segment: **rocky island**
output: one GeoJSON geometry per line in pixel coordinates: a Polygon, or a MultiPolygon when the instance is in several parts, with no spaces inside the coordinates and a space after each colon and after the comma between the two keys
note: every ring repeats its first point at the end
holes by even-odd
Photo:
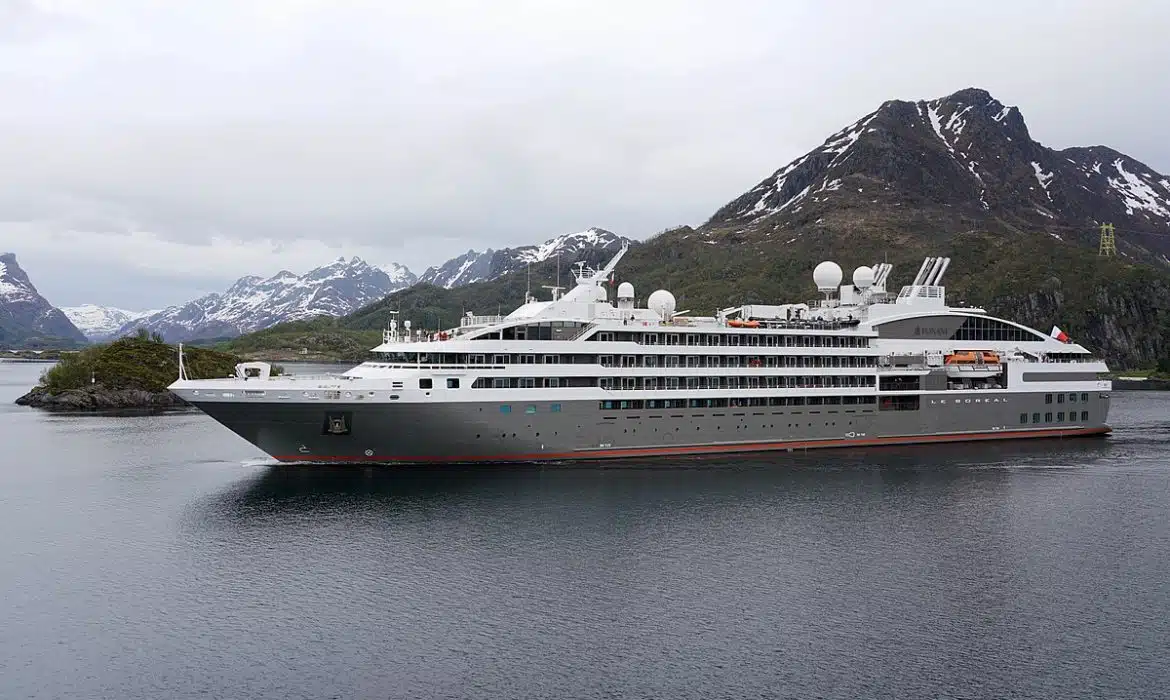
{"type": "MultiPolygon", "coordinates": [[[[19,405],[61,410],[160,409],[184,406],[184,402],[166,389],[178,377],[178,347],[164,343],[157,335],[151,337],[144,333],[136,337],[123,338],[106,345],[95,346],[63,356],[60,362],[45,372],[37,386],[15,401],[19,405]]],[[[184,348],[184,362],[188,375],[193,378],[230,377],[239,358],[232,354],[201,348],[184,348]]]]}

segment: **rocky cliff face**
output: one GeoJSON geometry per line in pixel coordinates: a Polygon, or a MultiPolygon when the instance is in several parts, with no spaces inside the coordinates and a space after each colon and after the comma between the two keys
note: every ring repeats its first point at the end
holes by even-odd
{"type": "Polygon", "coordinates": [[[85,342],[85,337],[62,312],[41,296],[11,252],[0,255],[0,345],[19,347],[27,345],[71,345],[85,342]]]}

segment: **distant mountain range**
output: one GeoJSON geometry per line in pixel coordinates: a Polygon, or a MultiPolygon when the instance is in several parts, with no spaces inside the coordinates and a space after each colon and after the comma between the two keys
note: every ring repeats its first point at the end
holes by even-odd
{"type": "Polygon", "coordinates": [[[396,264],[382,268],[370,265],[360,258],[342,258],[302,275],[282,271],[268,278],[249,276],[241,278],[222,293],[214,293],[125,322],[111,335],[122,336],[136,332],[140,328],[159,333],[170,342],[232,337],[283,322],[301,320],[323,315],[340,316],[351,312],[392,292],[414,284],[417,279],[407,268],[396,264]]]}
{"type": "Polygon", "coordinates": [[[44,347],[66,347],[85,342],[85,337],[67,316],[41,296],[12,253],[0,254],[0,347],[8,347],[16,349],[44,347]]]}
{"type": "Polygon", "coordinates": [[[158,310],[140,311],[133,311],[112,307],[101,306],[90,304],[85,304],[74,307],[61,307],[61,310],[69,319],[85,336],[89,341],[98,342],[108,340],[116,336],[119,330],[131,322],[158,312],[158,310]]]}
{"type": "Polygon", "coordinates": [[[392,293],[422,282],[448,288],[493,279],[524,268],[528,264],[561,257],[568,275],[568,266],[592,252],[606,253],[618,249],[624,239],[604,229],[592,228],[585,231],[555,237],[542,244],[477,253],[473,250],[440,266],[429,268],[421,278],[396,262],[376,268],[359,258],[341,259],[300,276],[286,270],[266,279],[255,276],[243,277],[222,293],[212,293],[183,304],[152,312],[134,313],[115,308],[90,305],[69,308],[66,312],[93,342],[134,333],[140,328],[162,334],[169,342],[225,338],[260,330],[282,322],[303,320],[318,316],[343,316],[392,293]]]}

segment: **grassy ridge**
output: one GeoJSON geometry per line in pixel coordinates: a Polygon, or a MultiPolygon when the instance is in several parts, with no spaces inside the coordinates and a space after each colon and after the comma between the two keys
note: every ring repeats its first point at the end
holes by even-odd
{"type": "Polygon", "coordinates": [[[264,330],[238,337],[218,345],[218,349],[238,356],[280,360],[309,359],[330,359],[359,361],[367,357],[369,349],[381,343],[381,332],[377,330],[356,330],[343,326],[344,319],[329,317],[321,317],[313,319],[280,324],[264,330]],[[308,355],[301,355],[301,350],[308,350],[308,355]]]}

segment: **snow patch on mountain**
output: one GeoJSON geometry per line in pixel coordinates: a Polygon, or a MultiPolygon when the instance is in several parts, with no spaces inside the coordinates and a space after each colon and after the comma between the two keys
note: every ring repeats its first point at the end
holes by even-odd
{"type": "Polygon", "coordinates": [[[1122,159],[1118,159],[1112,164],[1120,176],[1119,178],[1108,177],[1109,185],[1123,198],[1127,214],[1132,214],[1136,211],[1142,211],[1154,214],[1165,219],[1170,219],[1170,207],[1165,199],[1159,196],[1150,184],[1134,173],[1129,172],[1124,168],[1122,159]]]}
{"type": "Polygon", "coordinates": [[[1048,189],[1049,185],[1055,174],[1053,172],[1045,173],[1039,163],[1032,160],[1031,165],[1034,171],[1035,177],[1050,201],[1053,199],[1048,189]]]}

